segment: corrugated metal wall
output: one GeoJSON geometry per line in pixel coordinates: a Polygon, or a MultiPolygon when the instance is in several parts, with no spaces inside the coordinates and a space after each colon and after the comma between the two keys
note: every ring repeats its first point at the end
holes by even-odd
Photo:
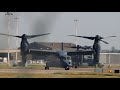
{"type": "Polygon", "coordinates": [[[120,64],[120,53],[101,53],[100,56],[100,62],[106,64],[120,64]]]}

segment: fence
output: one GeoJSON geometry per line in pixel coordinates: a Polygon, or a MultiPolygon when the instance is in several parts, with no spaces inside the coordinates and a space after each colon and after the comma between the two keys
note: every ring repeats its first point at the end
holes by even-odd
{"type": "Polygon", "coordinates": [[[104,64],[120,64],[120,53],[100,53],[100,62],[104,64]]]}

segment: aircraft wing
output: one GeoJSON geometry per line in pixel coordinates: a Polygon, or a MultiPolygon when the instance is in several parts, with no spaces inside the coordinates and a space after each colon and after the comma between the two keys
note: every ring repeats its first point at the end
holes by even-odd
{"type": "Polygon", "coordinates": [[[51,50],[47,50],[35,49],[29,49],[29,53],[39,54],[44,56],[45,55],[58,55],[56,51],[51,50]]]}
{"type": "Polygon", "coordinates": [[[94,51],[92,50],[78,50],[76,51],[68,51],[68,53],[66,54],[71,55],[89,55],[94,53],[94,51]]]}

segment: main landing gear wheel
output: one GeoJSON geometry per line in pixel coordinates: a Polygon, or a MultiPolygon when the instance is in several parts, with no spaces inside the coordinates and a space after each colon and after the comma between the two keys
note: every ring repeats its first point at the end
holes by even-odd
{"type": "Polygon", "coordinates": [[[47,66],[46,65],[45,70],[49,70],[49,67],[47,66]]]}
{"type": "Polygon", "coordinates": [[[77,68],[77,66],[74,67],[77,68]]]}

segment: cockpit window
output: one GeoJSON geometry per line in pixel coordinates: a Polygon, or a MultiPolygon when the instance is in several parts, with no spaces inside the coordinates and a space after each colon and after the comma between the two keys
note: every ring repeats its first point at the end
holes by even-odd
{"type": "Polygon", "coordinates": [[[68,56],[67,55],[66,60],[71,60],[71,58],[72,57],[68,56]]]}
{"type": "Polygon", "coordinates": [[[66,58],[65,57],[61,57],[61,59],[66,60],[66,58]]]}
{"type": "Polygon", "coordinates": [[[71,57],[69,56],[64,56],[66,57],[61,57],[62,60],[71,60],[71,57]]]}

